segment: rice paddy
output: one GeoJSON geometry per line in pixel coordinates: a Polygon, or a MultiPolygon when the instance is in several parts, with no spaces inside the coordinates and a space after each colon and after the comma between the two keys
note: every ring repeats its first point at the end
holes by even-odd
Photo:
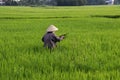
{"type": "Polygon", "coordinates": [[[120,6],[96,6],[64,7],[9,7],[1,6],[0,9],[0,80],[119,80],[120,72],[120,20],[119,16],[120,12],[120,6]],[[53,24],[60,29],[56,33],[56,35],[60,35],[66,33],[68,33],[65,39],[59,43],[51,54],[48,49],[43,48],[43,44],[41,40],[42,36],[45,34],[47,27],[52,24],[53,24]]]}

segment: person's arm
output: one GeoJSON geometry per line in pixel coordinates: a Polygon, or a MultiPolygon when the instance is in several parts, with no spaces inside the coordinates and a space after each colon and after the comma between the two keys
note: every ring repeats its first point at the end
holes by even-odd
{"type": "Polygon", "coordinates": [[[53,41],[55,42],[59,42],[64,39],[64,36],[59,37],[54,34],[52,35],[53,37],[53,41]]]}
{"type": "Polygon", "coordinates": [[[59,36],[59,39],[62,40],[64,39],[64,36],[59,36]]]}

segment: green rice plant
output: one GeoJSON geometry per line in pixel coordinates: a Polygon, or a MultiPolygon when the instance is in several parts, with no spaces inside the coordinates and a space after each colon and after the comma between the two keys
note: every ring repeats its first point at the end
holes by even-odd
{"type": "Polygon", "coordinates": [[[119,80],[120,72],[120,26],[119,28],[120,23],[119,12],[120,6],[84,6],[70,7],[72,6],[66,7],[19,7],[1,6],[0,9],[0,80],[119,80]],[[55,33],[60,36],[61,34],[68,33],[67,37],[62,41],[57,44],[57,46],[52,53],[47,49],[44,48],[41,39],[46,32],[47,27],[52,24],[53,24],[60,29],[55,33]]]}

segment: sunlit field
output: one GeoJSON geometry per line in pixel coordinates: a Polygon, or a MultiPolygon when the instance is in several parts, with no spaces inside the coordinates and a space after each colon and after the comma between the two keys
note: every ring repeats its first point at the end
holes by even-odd
{"type": "Polygon", "coordinates": [[[120,6],[91,6],[69,7],[15,7],[9,7],[1,6],[0,9],[0,80],[119,80],[120,78],[120,6]],[[46,32],[47,27],[52,24],[59,28],[55,35],[60,35],[66,33],[68,34],[65,39],[59,43],[58,43],[56,48],[51,52],[47,49],[43,48],[43,44],[41,40],[42,37],[46,32]]]}

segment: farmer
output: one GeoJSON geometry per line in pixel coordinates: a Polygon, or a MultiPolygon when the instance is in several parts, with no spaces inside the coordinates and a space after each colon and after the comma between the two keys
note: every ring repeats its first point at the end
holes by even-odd
{"type": "Polygon", "coordinates": [[[59,37],[55,35],[55,31],[57,31],[59,29],[57,28],[53,25],[50,25],[47,30],[46,34],[42,37],[42,41],[44,42],[44,47],[46,47],[50,49],[50,50],[56,47],[56,43],[59,42],[64,39],[64,35],[59,36],[59,37]]]}

